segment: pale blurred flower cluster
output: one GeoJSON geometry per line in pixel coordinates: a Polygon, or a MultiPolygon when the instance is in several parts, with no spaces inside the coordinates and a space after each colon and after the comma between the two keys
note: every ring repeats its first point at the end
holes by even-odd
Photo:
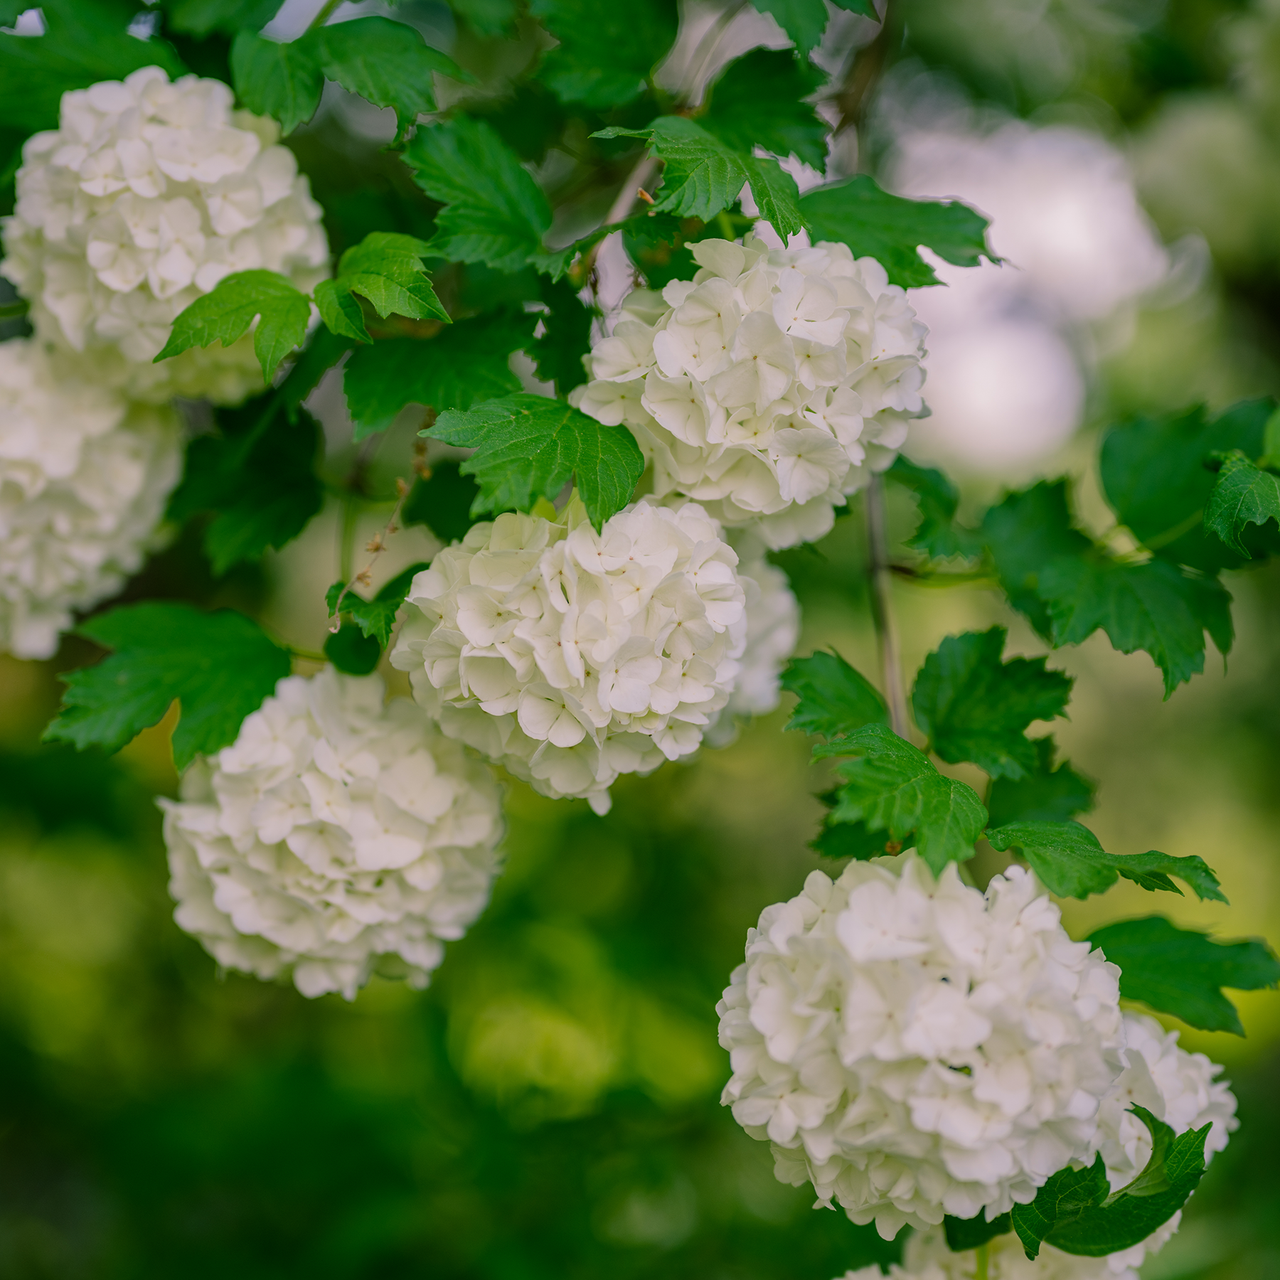
{"type": "Polygon", "coordinates": [[[59,633],[71,625],[73,614],[115,594],[157,543],[157,530],[169,493],[181,472],[181,433],[176,415],[168,409],[130,403],[116,393],[69,378],[35,339],[16,339],[0,344],[0,647],[24,658],[48,658],[57,650],[59,633]]]}
{"type": "Polygon", "coordinates": [[[660,294],[638,289],[626,298],[611,335],[595,344],[587,364],[593,381],[574,391],[571,401],[600,422],[630,426],[652,464],[656,498],[693,498],[730,528],[748,526],[772,549],[819,539],[832,528],[835,507],[890,463],[906,437],[908,420],[922,411],[924,333],[902,289],[889,285],[884,267],[871,258],[854,260],[846,245],[825,243],[791,251],[771,250],[760,240],[737,243],[709,238],[690,246],[700,269],[692,281],[672,281],[660,294]]]}
{"type": "Polygon", "coordinates": [[[585,796],[599,813],[608,810],[610,784],[622,773],[645,772],[697,750],[706,729],[727,704],[738,678],[747,629],[744,587],[736,572],[737,555],[722,538],[719,524],[694,503],[671,509],[641,500],[608,519],[598,534],[575,498],[556,519],[510,513],[474,527],[415,578],[406,599],[410,608],[390,657],[393,666],[410,672],[415,696],[450,736],[460,738],[551,797],[585,796]]]}
{"type": "Polygon", "coordinates": [[[351,999],[376,968],[423,988],[443,957],[443,942],[459,938],[485,907],[499,863],[496,848],[502,832],[498,789],[491,770],[450,740],[407,698],[384,703],[384,684],[378,676],[352,677],[328,668],[313,677],[288,677],[243,724],[235,742],[208,760],[198,760],[183,777],[181,801],[162,800],[177,924],[199,939],[220,964],[268,979],[286,973],[306,997],[336,991],[351,999]]]}
{"type": "Polygon", "coordinates": [[[120,81],[108,81],[62,95],[59,129],[32,135],[23,148],[14,215],[5,224],[3,272],[31,302],[33,321],[41,338],[78,354],[80,375],[119,388],[132,398],[162,401],[176,394],[234,404],[263,385],[249,338],[225,348],[219,342],[153,365],[177,315],[231,272],[261,268],[284,273],[306,292],[328,273],[328,246],[317,206],[290,150],[277,144],[278,127],[268,119],[234,111],[232,89],[217,80],[188,75],[172,83],[161,69],[148,66],[120,81]]]}

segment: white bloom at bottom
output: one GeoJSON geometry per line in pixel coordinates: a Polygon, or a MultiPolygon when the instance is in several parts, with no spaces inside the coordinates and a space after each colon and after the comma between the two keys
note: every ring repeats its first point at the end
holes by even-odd
{"type": "Polygon", "coordinates": [[[512,513],[472,527],[463,540],[439,552],[430,568],[415,576],[406,600],[409,612],[389,659],[394,667],[410,671],[414,696],[452,737],[460,738],[552,798],[585,797],[599,813],[608,810],[608,787],[623,773],[643,773],[697,750],[706,729],[730,699],[745,641],[744,588],[736,573],[737,555],[721,537],[720,526],[693,502],[674,510],[639,500],[611,517],[597,534],[576,497],[555,520],[512,513]]]}
{"type": "Polygon", "coordinates": [[[71,625],[73,614],[113,595],[157,544],[157,528],[181,467],[181,435],[177,417],[169,410],[129,404],[117,394],[72,376],[79,371],[54,361],[34,339],[18,339],[0,344],[0,647],[24,658],[47,658],[56,651],[59,633],[71,625]]]}
{"type": "Polygon", "coordinates": [[[886,1239],[906,1223],[921,1228],[940,1223],[944,1216],[996,1215],[1028,1201],[1058,1169],[1093,1157],[1098,1108],[1122,1070],[1117,967],[1066,934],[1057,909],[1030,873],[1016,867],[992,880],[985,895],[962,884],[953,863],[937,879],[915,854],[850,864],[835,883],[819,871],[811,873],[800,896],[765,909],[720,1005],[720,1042],[731,1054],[733,1074],[721,1097],[750,1135],[772,1142],[778,1178],[797,1186],[811,1180],[822,1204],[838,1201],[857,1224],[873,1221],[886,1239]]]}
{"type": "Polygon", "coordinates": [[[422,988],[443,958],[443,942],[459,938],[485,907],[499,863],[496,847],[502,833],[498,788],[491,770],[450,740],[407,698],[384,703],[384,685],[378,676],[352,677],[327,669],[312,678],[286,677],[259,710],[246,718],[235,742],[206,761],[196,761],[183,778],[181,801],[161,800],[178,925],[198,938],[220,964],[268,979],[287,972],[306,997],[336,991],[351,999],[375,968],[422,988]]]}
{"type": "MultiPolygon", "coordinates": [[[[1226,1082],[1214,1079],[1222,1070],[1201,1053],[1190,1053],[1178,1047],[1178,1032],[1166,1032],[1154,1018],[1130,1013],[1123,1016],[1125,1068],[1099,1107],[1096,1145],[1102,1153],[1113,1192],[1131,1181],[1145,1166],[1151,1154],[1150,1131],[1130,1109],[1135,1104],[1144,1106],[1178,1134],[1212,1124],[1205,1146],[1206,1163],[1227,1145],[1230,1132],[1236,1128],[1236,1101],[1226,1082]]],[[[1138,1269],[1147,1255],[1157,1252],[1175,1234],[1181,1219],[1180,1211],[1146,1240],[1129,1249],[1099,1258],[1079,1257],[1044,1244],[1037,1260],[1029,1260],[1014,1232],[993,1238],[988,1244],[987,1273],[989,1280],[1138,1280],[1138,1269]]],[[[951,1253],[940,1228],[908,1237],[901,1267],[891,1267],[890,1280],[973,1280],[979,1271],[976,1250],[951,1253]]],[[[849,1271],[841,1280],[884,1280],[878,1267],[849,1271]]]]}
{"type": "Polygon", "coordinates": [[[752,556],[740,547],[739,552],[743,557],[737,572],[745,590],[746,636],[738,676],[729,700],[714,723],[707,730],[705,740],[712,746],[726,745],[737,735],[738,720],[767,714],[777,708],[780,700],[782,670],[798,643],[800,627],[800,608],[785,573],[765,559],[762,550],[752,556]]]}

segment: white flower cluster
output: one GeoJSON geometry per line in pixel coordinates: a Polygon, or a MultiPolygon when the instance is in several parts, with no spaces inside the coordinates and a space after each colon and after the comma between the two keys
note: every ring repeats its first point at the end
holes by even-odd
{"type": "Polygon", "coordinates": [[[854,259],[846,245],[826,242],[804,250],[770,251],[758,240],[737,243],[709,238],[690,247],[701,268],[692,281],[673,281],[658,295],[641,289],[628,296],[612,335],[597,343],[587,361],[592,380],[570,397],[575,405],[605,424],[631,426],[652,464],[655,495],[692,497],[729,527],[751,524],[774,549],[821,537],[833,526],[833,508],[889,463],[906,437],[908,418],[920,415],[924,331],[902,289],[888,284],[884,267],[872,258],[854,259]]]}
{"type": "MultiPolygon", "coordinates": [[[[1206,1162],[1225,1147],[1235,1126],[1236,1101],[1227,1084],[1214,1078],[1222,1070],[1205,1056],[1178,1048],[1178,1032],[1165,1032],[1155,1020],[1141,1015],[1124,1015],[1125,1068],[1099,1107],[1097,1148],[1102,1152],[1113,1191],[1125,1185],[1144,1168],[1152,1150],[1149,1130],[1129,1109],[1136,1102],[1179,1133],[1213,1124],[1205,1145],[1206,1162]]],[[[1138,1280],[1138,1270],[1146,1255],[1159,1249],[1176,1231],[1181,1215],[1177,1214],[1147,1240],[1127,1250],[1100,1258],[1076,1257],[1044,1244],[1037,1260],[1030,1260],[1013,1232],[995,1238],[988,1243],[987,1274],[989,1280],[1138,1280]]],[[[940,1228],[908,1237],[901,1266],[890,1267],[890,1280],[973,1280],[978,1268],[974,1251],[951,1252],[940,1228]]],[[[841,1280],[885,1280],[875,1266],[849,1272],[841,1280]]]]}
{"type": "Polygon", "coordinates": [[[0,647],[26,659],[51,657],[75,610],[87,608],[114,594],[156,543],[156,528],[181,468],[179,423],[170,410],[129,404],[116,394],[67,378],[35,340],[13,340],[0,344],[0,647]]]}
{"type": "Polygon", "coordinates": [[[794,651],[799,638],[800,609],[785,573],[759,555],[739,563],[738,574],[745,592],[745,646],[740,659],[740,671],[728,702],[704,735],[704,741],[713,746],[727,745],[736,736],[739,720],[769,713],[778,706],[781,691],[780,678],[785,663],[794,651]]]}
{"type": "Polygon", "coordinates": [[[161,800],[178,925],[198,938],[220,964],[268,979],[288,971],[305,997],[336,991],[351,999],[376,967],[422,988],[443,957],[443,941],[460,938],[486,905],[498,863],[496,847],[502,833],[498,789],[490,769],[471,759],[406,698],[384,703],[380,677],[350,677],[328,668],[312,678],[286,677],[258,711],[247,717],[235,742],[208,761],[196,761],[183,778],[181,802],[161,800]]]}
{"type": "Polygon", "coordinates": [[[263,385],[249,337],[225,349],[218,343],[153,365],[178,313],[232,272],[261,267],[283,273],[308,292],[326,273],[329,250],[316,205],[290,151],[279,144],[275,122],[234,110],[231,88],[217,80],[188,75],[172,83],[161,69],[148,66],[126,77],[63,94],[58,130],[39,133],[27,140],[18,174],[16,210],[5,226],[3,272],[30,301],[37,335],[84,354],[87,379],[119,387],[132,398],[162,401],[176,394],[233,403],[263,385]]]}
{"type": "Polygon", "coordinates": [[[746,632],[744,588],[735,571],[737,556],[721,538],[719,525],[694,503],[675,509],[640,501],[609,518],[598,535],[576,497],[554,521],[535,515],[507,514],[474,527],[415,578],[406,599],[410,609],[391,654],[391,665],[410,672],[415,697],[451,736],[460,738],[551,797],[584,796],[599,813],[609,808],[608,786],[622,773],[646,772],[697,749],[708,726],[727,703],[739,673],[746,632]]]}
{"type": "Polygon", "coordinates": [[[922,1228],[953,1216],[996,1215],[1032,1198],[1048,1177],[1072,1161],[1092,1158],[1099,1105],[1120,1072],[1123,1041],[1116,967],[1065,933],[1058,912],[1028,872],[1016,867],[993,879],[985,895],[961,883],[954,863],[937,880],[916,854],[850,864],[835,883],[816,870],[793,900],[766,908],[719,1007],[721,1044],[730,1050],[733,1072],[722,1099],[752,1136],[772,1141],[778,1178],[796,1185],[812,1180],[822,1204],[837,1200],[857,1224],[873,1221],[886,1239],[906,1223],[922,1228]]]}

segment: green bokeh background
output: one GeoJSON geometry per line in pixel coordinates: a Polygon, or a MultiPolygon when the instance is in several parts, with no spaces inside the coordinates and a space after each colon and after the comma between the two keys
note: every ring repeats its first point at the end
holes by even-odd
{"type": "MultiPolygon", "coordinates": [[[[509,786],[507,864],[489,909],[422,994],[377,979],[351,1004],[224,974],[172,922],[154,795],[176,791],[164,725],[111,759],[41,751],[35,743],[58,698],[57,672],[85,660],[85,647],[71,639],[52,663],[0,662],[0,1277],[309,1277],[555,1280],[644,1277],[709,1280],[824,1280],[893,1251],[773,1177],[768,1150],[744,1136],[717,1100],[729,1066],[715,1039],[715,1002],[762,906],[794,894],[819,860],[807,847],[820,812],[804,739],[782,732],[787,708],[747,728],[733,746],[619,785],[609,817],[509,786]]],[[[1132,342],[1101,368],[1086,430],[1058,461],[1087,476],[1099,429],[1124,414],[1280,391],[1280,6],[1172,0],[892,0],[886,67],[915,60],[981,101],[1041,122],[1066,121],[1097,129],[1131,153],[1143,199],[1167,240],[1198,231],[1214,256],[1205,284],[1176,305],[1140,313],[1132,342]]],[[[1092,824],[1108,849],[1203,855],[1235,904],[1158,903],[1178,922],[1280,939],[1280,572],[1267,568],[1228,576],[1237,601],[1238,648],[1166,703],[1148,658],[1118,656],[1101,636],[1052,660],[1079,677],[1069,721],[1055,730],[1064,756],[1102,785],[1092,824]]],[[[1184,1043],[1224,1061],[1240,1095],[1242,1127],[1193,1200],[1178,1238],[1143,1269],[1147,1279],[1260,1280],[1279,1275],[1280,998],[1266,991],[1240,998],[1248,1039],[1184,1032],[1184,1043]]],[[[338,520],[329,510],[298,544],[258,568],[214,583],[189,534],[155,560],[136,589],[256,611],[292,641],[317,648],[338,520]]],[[[831,643],[864,670],[874,670],[858,510],[817,548],[783,555],[805,611],[803,651],[831,643]]],[[[368,143],[340,137],[330,121],[295,142],[342,239],[344,218],[417,231],[412,202],[368,143]],[[374,183],[379,208],[343,204],[355,177],[374,183]]],[[[1042,652],[1029,630],[988,591],[896,586],[907,670],[949,632],[1003,622],[1016,652],[1042,652]]],[[[1155,907],[1131,885],[1065,911],[1072,932],[1155,907]]],[[[890,513],[896,536],[908,535],[915,515],[904,498],[890,513]]],[[[966,500],[979,504],[991,486],[970,481],[966,500]]]]}

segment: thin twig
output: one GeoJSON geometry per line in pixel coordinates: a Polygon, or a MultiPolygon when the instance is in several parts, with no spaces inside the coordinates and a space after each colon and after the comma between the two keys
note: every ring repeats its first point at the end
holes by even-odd
{"type": "Polygon", "coordinates": [[[892,730],[903,739],[908,738],[908,721],[896,631],[891,606],[891,573],[888,559],[883,477],[878,473],[873,476],[866,494],[866,511],[868,542],[868,572],[873,620],[878,641],[883,687],[892,730]]]}
{"type": "MultiPolygon", "coordinates": [[[[371,558],[362,570],[346,581],[335,603],[329,622],[329,631],[334,634],[341,628],[340,617],[343,602],[356,583],[367,587],[372,580],[372,571],[380,555],[385,551],[389,537],[398,532],[397,518],[411,487],[409,482],[397,476],[396,483],[398,497],[390,517],[382,530],[373,536],[364,549],[371,554],[371,558]]],[[[342,576],[347,576],[348,569],[342,576]]]]}

